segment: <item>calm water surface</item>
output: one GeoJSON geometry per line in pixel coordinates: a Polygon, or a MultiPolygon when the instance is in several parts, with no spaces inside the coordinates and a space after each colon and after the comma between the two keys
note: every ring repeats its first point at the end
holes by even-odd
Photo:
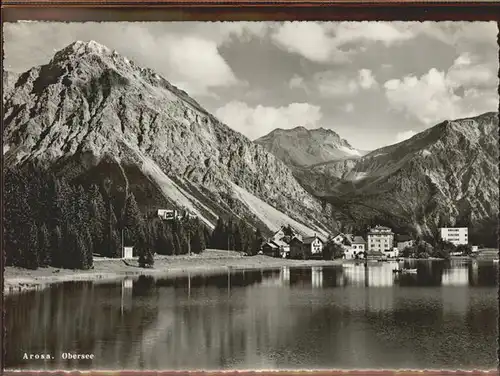
{"type": "Polygon", "coordinates": [[[395,275],[392,270],[404,265],[398,263],[348,264],[336,267],[284,268],[273,270],[248,270],[213,276],[196,276],[172,279],[154,279],[145,277],[108,284],[84,282],[59,284],[42,291],[35,291],[6,297],[6,367],[12,369],[259,369],[377,368],[490,369],[497,366],[497,300],[498,266],[490,262],[438,261],[417,261],[405,265],[419,269],[416,275],[395,275]],[[63,352],[90,353],[95,355],[94,361],[72,361],[60,359],[63,352]],[[55,356],[53,360],[22,360],[24,353],[47,353],[55,356]]]}

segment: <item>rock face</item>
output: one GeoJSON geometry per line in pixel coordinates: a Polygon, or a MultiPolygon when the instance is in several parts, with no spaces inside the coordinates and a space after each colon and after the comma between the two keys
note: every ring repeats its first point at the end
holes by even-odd
{"type": "Polygon", "coordinates": [[[409,229],[421,234],[435,234],[438,227],[461,224],[473,227],[476,223],[496,217],[498,210],[498,181],[499,177],[498,162],[498,113],[487,113],[477,117],[443,122],[403,142],[376,150],[356,159],[347,159],[318,164],[307,168],[295,168],[295,175],[307,190],[335,205],[339,219],[346,223],[367,224],[379,219],[394,226],[409,229]]]}
{"type": "Polygon", "coordinates": [[[332,130],[321,128],[310,130],[300,126],[289,130],[276,129],[267,135],[260,138],[255,141],[290,166],[299,167],[303,167],[335,160],[359,157],[367,153],[354,148],[345,140],[332,130]]]}
{"type": "Polygon", "coordinates": [[[185,93],[151,70],[142,68],[116,52],[92,41],[87,43],[76,42],[59,51],[47,65],[32,68],[18,77],[13,91],[4,98],[4,156],[7,165],[36,159],[71,179],[101,179],[112,174],[121,176],[123,184],[140,196],[142,207],[158,204],[147,200],[151,194],[162,197],[173,206],[187,208],[199,215],[208,225],[213,226],[218,216],[231,212],[253,224],[274,230],[284,223],[289,223],[306,233],[324,234],[331,223],[328,210],[299,184],[288,167],[273,155],[220,122],[185,93]]]}
{"type": "Polygon", "coordinates": [[[3,89],[4,97],[9,95],[13,89],[14,85],[18,78],[18,74],[14,72],[8,71],[3,71],[2,75],[3,89]]]}

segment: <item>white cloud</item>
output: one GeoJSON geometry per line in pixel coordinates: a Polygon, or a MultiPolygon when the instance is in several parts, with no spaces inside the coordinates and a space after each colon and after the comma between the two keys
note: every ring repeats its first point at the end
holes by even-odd
{"type": "Polygon", "coordinates": [[[361,69],[358,74],[359,81],[359,85],[361,88],[366,90],[371,88],[377,85],[377,82],[371,70],[367,69],[361,69]]]}
{"type": "Polygon", "coordinates": [[[271,39],[280,47],[290,52],[298,54],[312,61],[321,63],[334,62],[348,62],[352,54],[364,47],[359,45],[356,49],[347,46],[351,44],[368,41],[373,42],[381,42],[388,46],[398,42],[413,38],[415,34],[409,29],[405,27],[397,27],[391,22],[286,22],[275,28],[271,39]]]}
{"type": "Polygon", "coordinates": [[[475,22],[458,22],[454,21],[438,22],[427,21],[425,22],[409,22],[407,26],[412,28],[416,34],[423,34],[430,38],[438,40],[446,44],[454,46],[460,52],[470,51],[475,45],[480,44],[497,45],[497,40],[498,28],[497,23],[493,21],[485,22],[473,21],[475,22]]]}
{"type": "Polygon", "coordinates": [[[287,106],[281,107],[268,107],[260,105],[253,107],[249,107],[246,103],[237,101],[232,101],[217,110],[216,115],[220,120],[235,130],[243,134],[253,140],[267,134],[276,128],[289,129],[298,126],[303,126],[309,128],[315,128],[322,117],[322,113],[320,107],[306,103],[292,103],[287,106]]]}
{"type": "Polygon", "coordinates": [[[182,26],[190,26],[183,29],[184,34],[189,34],[203,37],[214,41],[219,45],[229,43],[235,40],[242,41],[248,41],[255,37],[256,38],[264,38],[275,24],[271,22],[225,22],[220,21],[216,22],[177,22],[182,26]]]}
{"type": "Polygon", "coordinates": [[[498,95],[496,91],[498,81],[487,67],[471,65],[473,59],[468,55],[461,55],[446,73],[433,68],[420,77],[411,75],[398,79],[389,80],[384,85],[386,98],[391,106],[396,110],[404,112],[408,115],[416,118],[424,124],[431,125],[445,119],[452,119],[476,115],[488,111],[496,111],[498,107],[498,95]]]}
{"type": "Polygon", "coordinates": [[[455,61],[448,71],[446,77],[449,83],[453,87],[480,87],[493,88],[497,87],[498,74],[497,73],[498,70],[497,65],[494,61],[486,62],[481,62],[479,57],[472,55],[469,53],[462,53],[455,61]]]}
{"type": "Polygon", "coordinates": [[[350,103],[345,104],[344,109],[344,111],[348,113],[352,113],[354,111],[355,107],[353,103],[352,102],[348,102],[350,103]]]}
{"type": "Polygon", "coordinates": [[[375,88],[379,85],[378,84],[371,70],[367,69],[362,69],[358,71],[356,76],[350,78],[333,71],[326,71],[315,74],[313,78],[313,83],[320,94],[325,97],[341,97],[350,96],[358,93],[363,90],[367,90],[375,88]]]}
{"type": "Polygon", "coordinates": [[[9,64],[22,70],[29,69],[21,57],[30,56],[30,64],[46,64],[53,55],[54,49],[58,50],[77,40],[94,40],[133,60],[139,65],[153,69],[175,85],[185,90],[191,95],[210,95],[211,88],[224,87],[240,84],[233,71],[220,53],[218,46],[234,37],[240,38],[252,33],[257,35],[262,26],[243,23],[217,25],[209,23],[145,23],[139,22],[127,23],[97,23],[91,22],[81,23],[33,22],[31,23],[10,23],[5,25],[5,54],[17,57],[9,60],[9,64]]]}
{"type": "Polygon", "coordinates": [[[369,21],[364,21],[362,22],[347,22],[333,23],[331,27],[335,34],[336,43],[341,45],[347,43],[363,41],[381,42],[387,46],[391,45],[395,43],[411,39],[415,36],[415,33],[403,23],[395,22],[369,21]]]}
{"type": "Polygon", "coordinates": [[[406,76],[402,80],[394,79],[386,82],[384,86],[386,90],[386,96],[391,106],[397,110],[405,112],[414,116],[424,123],[429,124],[442,117],[448,117],[453,118],[457,117],[461,110],[458,106],[460,99],[446,83],[446,78],[444,73],[432,68],[428,73],[419,78],[412,76],[406,76]]]}
{"type": "Polygon", "coordinates": [[[312,61],[318,62],[339,61],[346,61],[347,57],[346,53],[338,49],[331,35],[329,35],[328,30],[324,25],[316,22],[286,22],[273,33],[272,38],[275,43],[279,46],[290,52],[298,54],[312,61]]]}
{"type": "Polygon", "coordinates": [[[168,53],[164,58],[163,63],[169,67],[171,72],[171,76],[181,88],[189,92],[202,93],[209,88],[234,85],[238,82],[232,70],[218,52],[215,42],[192,37],[177,38],[176,41],[169,41],[164,45],[168,53]],[[199,56],[203,56],[202,60],[199,56]]]}
{"type": "Polygon", "coordinates": [[[410,130],[406,131],[400,132],[396,135],[396,143],[398,143],[406,140],[411,138],[412,137],[417,134],[417,132],[410,130]]]}
{"type": "Polygon", "coordinates": [[[306,89],[305,82],[304,78],[300,76],[296,75],[294,75],[290,80],[288,84],[289,88],[292,89],[299,88],[306,89]]]}

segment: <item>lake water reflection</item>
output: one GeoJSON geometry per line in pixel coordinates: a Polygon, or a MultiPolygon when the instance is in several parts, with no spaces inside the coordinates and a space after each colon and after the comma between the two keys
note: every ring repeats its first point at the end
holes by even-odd
{"type": "Polygon", "coordinates": [[[100,284],[83,282],[55,285],[48,289],[6,297],[6,367],[12,369],[267,369],[375,368],[490,369],[497,366],[497,300],[498,266],[490,262],[451,261],[415,261],[411,263],[347,264],[335,267],[290,268],[236,271],[221,275],[158,279],[143,277],[118,283],[100,284]],[[71,361],[59,359],[62,352],[91,353],[95,355],[94,361],[71,361]],[[52,353],[56,359],[48,361],[21,359],[24,353],[52,353]],[[401,275],[392,271],[404,267],[417,268],[417,274],[401,275]]]}

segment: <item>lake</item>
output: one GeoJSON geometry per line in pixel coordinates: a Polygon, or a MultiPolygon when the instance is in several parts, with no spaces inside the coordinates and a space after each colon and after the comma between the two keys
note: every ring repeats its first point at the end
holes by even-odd
{"type": "Polygon", "coordinates": [[[235,271],[227,274],[158,279],[148,277],[111,283],[74,282],[55,285],[49,288],[5,297],[6,356],[5,365],[7,369],[235,369],[461,369],[491,369],[497,367],[498,265],[491,262],[451,261],[414,261],[402,263],[385,262],[362,264],[347,263],[341,266],[235,271]],[[61,360],[61,353],[95,354],[93,360],[61,360]],[[54,360],[23,359],[24,353],[52,354],[54,360]],[[401,267],[417,268],[417,274],[400,275],[392,271],[401,267]]]}

